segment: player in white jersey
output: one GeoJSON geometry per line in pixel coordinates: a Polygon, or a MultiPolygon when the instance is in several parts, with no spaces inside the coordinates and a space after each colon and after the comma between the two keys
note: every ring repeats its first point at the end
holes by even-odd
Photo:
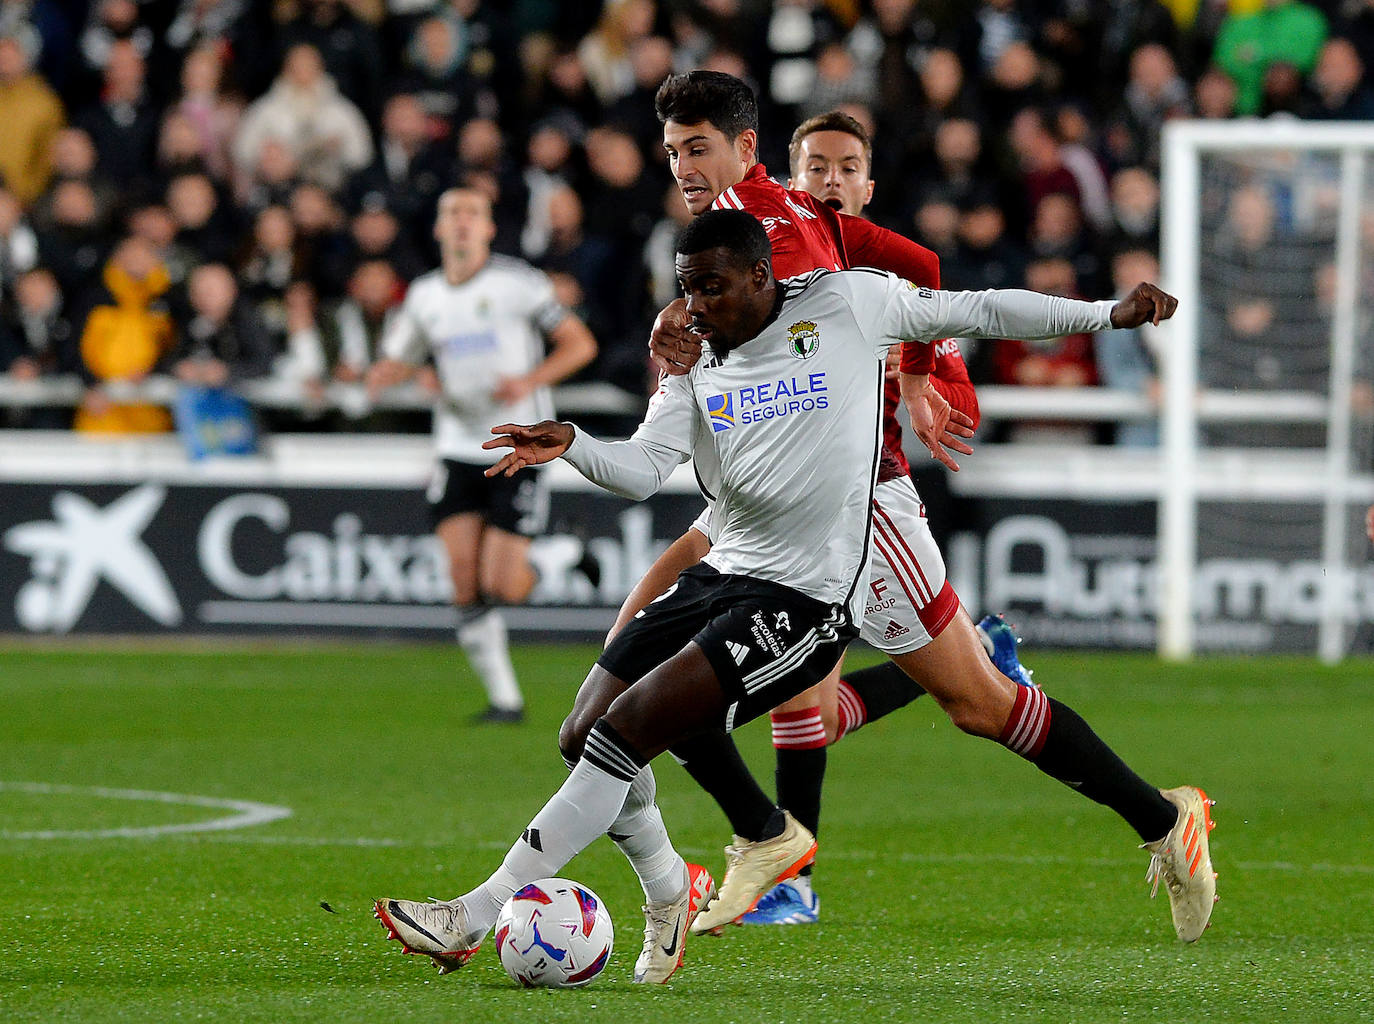
{"type": "Polygon", "coordinates": [[[523,603],[537,579],[527,557],[531,538],[544,529],[548,508],[547,492],[536,473],[518,481],[489,479],[482,473],[490,459],[482,449],[492,422],[513,418],[539,420],[554,414],[549,388],[593,360],[597,344],[586,326],[556,300],[549,278],[528,264],[489,251],[496,230],[487,196],[473,189],[451,189],[439,197],[434,232],[441,253],[442,267],[415,280],[381,344],[382,358],[370,369],[367,384],[371,395],[408,379],[430,358],[439,377],[433,425],[438,463],[427,494],[434,529],[446,551],[458,615],[457,638],[488,693],[488,707],[476,717],[483,722],[519,722],[523,716],[523,700],[509,656],[505,624],[496,606],[523,603]]]}
{"type": "MultiPolygon", "coordinates": [[[[636,981],[665,981],[678,968],[692,919],[712,886],[703,870],[693,874],[672,850],[655,804],[651,759],[697,733],[733,729],[821,680],[859,629],[870,558],[870,507],[881,451],[882,356],[899,339],[926,341],[951,335],[1043,337],[1131,322],[1116,314],[1127,304],[1087,303],[1024,292],[948,293],[916,288],[893,275],[874,271],[820,272],[784,287],[773,280],[767,234],[752,214],[723,210],[701,214],[685,229],[678,244],[677,268],[694,326],[711,350],[688,374],[664,379],[640,429],[627,442],[601,442],[565,423],[495,426],[489,447],[514,449],[487,472],[508,474],[561,456],[591,480],[626,497],[642,499],[655,492],[677,466],[691,457],[715,505],[714,549],[616,636],[586,678],[559,741],[572,772],[484,884],[449,902],[379,899],[375,913],[408,951],[428,954],[446,971],[470,960],[509,895],[536,878],[552,875],[601,833],[645,832],[645,818],[653,819],[664,855],[652,880],[634,862],[651,903],[636,981]]],[[[752,837],[774,853],[758,892],[795,873],[815,851],[814,839],[771,802],[752,837]]],[[[1151,288],[1148,313],[1160,316],[1173,300],[1151,288]]]]}

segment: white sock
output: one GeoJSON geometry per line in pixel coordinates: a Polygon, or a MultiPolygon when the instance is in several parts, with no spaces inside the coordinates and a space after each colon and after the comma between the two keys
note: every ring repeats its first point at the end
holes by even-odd
{"type": "Polygon", "coordinates": [[[672,845],[656,801],[656,782],[651,768],[645,765],[632,783],[620,813],[607,831],[627,858],[642,884],[648,902],[664,902],[680,896],[686,884],[686,863],[672,845]]]}
{"type": "Polygon", "coordinates": [[[797,875],[786,883],[794,888],[802,898],[805,901],[809,903],[811,899],[813,891],[810,876],[806,875],[797,875]]]}
{"type": "Polygon", "coordinates": [[[457,627],[457,638],[474,670],[482,681],[491,705],[502,710],[520,710],[524,705],[509,655],[506,625],[498,611],[491,609],[457,627]]]}
{"type": "Polygon", "coordinates": [[[599,721],[588,738],[587,753],[576,765],[561,788],[550,799],[507,854],[499,868],[480,886],[461,897],[470,923],[484,934],[494,923],[504,902],[517,890],[539,878],[555,875],[569,860],[609,828],[620,813],[639,767],[610,730],[603,732],[599,721]]]}

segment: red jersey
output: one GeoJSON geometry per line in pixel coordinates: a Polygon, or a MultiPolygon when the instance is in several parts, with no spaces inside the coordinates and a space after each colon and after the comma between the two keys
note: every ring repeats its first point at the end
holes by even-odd
{"type": "MultiPolygon", "coordinates": [[[[917,285],[939,288],[939,261],[934,252],[861,218],[839,214],[804,191],[786,189],[768,176],[762,163],[751,166],[742,181],[721,193],[712,204],[713,208],[746,210],[764,225],[772,246],[772,261],[775,278],[782,280],[823,268],[833,270],[865,266],[893,272],[917,285]]],[[[929,344],[905,343],[902,352],[902,370],[911,373],[931,373],[936,387],[951,405],[969,415],[977,423],[979,417],[977,400],[956,342],[948,340],[929,344]]],[[[910,467],[901,448],[901,429],[896,416],[901,397],[898,380],[887,380],[884,391],[884,455],[879,470],[879,481],[910,474],[910,467]]]]}

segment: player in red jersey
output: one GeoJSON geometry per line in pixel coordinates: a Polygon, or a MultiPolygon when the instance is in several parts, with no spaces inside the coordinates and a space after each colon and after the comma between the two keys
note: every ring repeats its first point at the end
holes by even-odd
{"type": "MultiPolygon", "coordinates": [[[[960,730],[999,742],[1080,793],[1115,810],[1136,830],[1154,856],[1151,869],[1166,878],[1176,930],[1188,942],[1197,939],[1209,919],[1215,886],[1205,846],[1203,795],[1193,786],[1161,792],[1136,775],[1073,710],[1032,686],[1018,685],[992,666],[974,625],[954,594],[900,455],[900,445],[888,437],[890,468],[881,472],[874,504],[874,564],[863,636],[935,698],[960,730]],[[1187,840],[1203,855],[1181,857],[1187,840]]],[[[692,72],[667,79],[655,97],[670,165],[688,208],[694,215],[712,207],[744,209],[762,221],[773,247],[775,276],[780,279],[822,268],[872,266],[900,274],[918,286],[938,286],[938,260],[926,249],[857,217],[841,215],[806,192],[788,190],[770,179],[757,159],[757,107],[751,90],[736,78],[713,72],[692,72]]],[[[775,806],[756,786],[727,736],[712,733],[673,749],[697,782],[716,798],[737,832],[719,898],[697,918],[692,931],[716,931],[752,910],[768,883],[753,862],[777,859],[773,844],[796,823],[767,817],[775,806]]],[[[932,454],[956,470],[950,450],[967,454],[972,418],[950,408],[930,381],[935,346],[903,346],[903,388],[910,384],[912,420],[932,454]]],[[[655,324],[656,360],[670,372],[685,372],[701,353],[679,312],[670,306],[655,324]]],[[[670,565],[656,564],[627,600],[622,619],[662,591],[676,574],[670,565]]],[[[821,740],[819,707],[811,720],[784,719],[782,734],[821,740]]],[[[566,754],[577,749],[577,737],[591,723],[575,708],[559,741],[566,754]]],[[[663,559],[691,557],[678,541],[663,559]]],[[[862,720],[863,706],[846,707],[862,720]]]]}

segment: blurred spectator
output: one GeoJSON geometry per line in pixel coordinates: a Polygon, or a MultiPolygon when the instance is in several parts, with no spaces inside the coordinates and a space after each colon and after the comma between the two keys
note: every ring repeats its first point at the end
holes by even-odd
{"type": "Polygon", "coordinates": [[[288,63],[291,53],[300,46],[308,46],[322,59],[322,68],[344,96],[373,120],[379,112],[385,66],[376,31],[360,18],[341,0],[299,0],[294,5],[276,5],[277,12],[294,10],[294,14],[278,25],[274,35],[280,53],[288,63]]]}
{"type": "Polygon", "coordinates": [[[131,0],[95,0],[88,5],[86,22],[78,41],[80,60],[80,80],[77,84],[81,98],[88,102],[98,99],[103,91],[109,63],[118,44],[128,44],[137,56],[145,62],[152,56],[155,40],[154,30],[145,20],[152,5],[131,0]]]}
{"type": "Polygon", "coordinates": [[[353,268],[365,261],[382,260],[389,263],[404,280],[413,280],[426,270],[425,262],[406,236],[402,233],[399,219],[378,195],[370,195],[350,222],[349,229],[352,246],[346,276],[351,276],[353,268]]]}
{"type": "Polygon", "coordinates": [[[1201,74],[1194,87],[1194,109],[1197,117],[1205,119],[1229,119],[1237,114],[1238,91],[1235,82],[1228,74],[1217,68],[1212,68],[1201,74]]]}
{"type": "Polygon", "coordinates": [[[562,116],[569,117],[583,130],[601,120],[601,105],[588,79],[586,70],[577,52],[562,52],[555,54],[544,76],[533,89],[528,107],[545,117],[562,116]]]}
{"type": "Polygon", "coordinates": [[[653,29],[656,12],[654,0],[606,0],[596,28],[583,39],[578,48],[578,54],[592,88],[602,105],[608,105],[630,94],[635,86],[634,69],[630,54],[635,42],[650,35],[653,29]]]}
{"type": "Polygon", "coordinates": [[[292,284],[307,277],[308,267],[303,247],[298,243],[296,228],[289,211],[285,207],[273,205],[259,212],[255,220],[250,245],[237,261],[238,273],[244,302],[255,309],[278,348],[284,346],[287,335],[286,293],[292,284]]]}
{"type": "Polygon", "coordinates": [[[348,262],[350,245],[346,230],[346,218],[329,193],[318,185],[306,183],[299,186],[291,193],[289,206],[299,241],[308,256],[311,282],[322,296],[331,298],[340,295],[350,269],[348,262]]]}
{"type": "Polygon", "coordinates": [[[41,264],[53,270],[64,293],[69,296],[78,296],[88,289],[108,254],[111,241],[108,231],[108,211],[102,207],[90,183],[79,178],[58,183],[53,190],[48,208],[48,220],[39,230],[41,264]]]}
{"type": "Polygon", "coordinates": [[[493,103],[482,103],[464,66],[465,53],[460,27],[447,17],[434,16],[420,22],[405,52],[405,65],[398,84],[400,91],[414,95],[438,134],[450,135],[460,123],[474,116],[494,116],[493,103]]]}
{"type": "Polygon", "coordinates": [[[630,55],[634,84],[632,90],[609,107],[606,112],[607,121],[629,132],[646,155],[661,151],[661,131],[654,108],[654,96],[660,84],[673,70],[673,51],[671,42],[662,36],[649,36],[638,40],[631,46],[630,55]]]}
{"type": "Polygon", "coordinates": [[[37,235],[24,216],[24,211],[17,197],[10,191],[0,187],[0,315],[11,306],[16,279],[39,264],[39,250],[37,235]]]}
{"type": "Polygon", "coordinates": [[[240,105],[226,96],[222,90],[224,68],[219,50],[214,45],[202,45],[187,53],[181,72],[181,98],[173,108],[194,130],[197,143],[196,150],[207,172],[219,182],[229,182],[232,168],[230,149],[242,111],[240,105]]]}
{"type": "Polygon", "coordinates": [[[1111,211],[1113,224],[1106,240],[1111,249],[1143,248],[1153,252],[1158,250],[1160,194],[1159,184],[1150,172],[1140,167],[1127,167],[1117,172],[1111,180],[1111,211]]]}
{"type": "Polygon", "coordinates": [[[837,41],[823,46],[816,58],[816,77],[810,95],[796,105],[796,116],[803,119],[828,111],[846,103],[870,104],[875,98],[875,78],[871,70],[861,65],[843,44],[837,41]]]}
{"type": "Polygon", "coordinates": [[[665,189],[662,202],[662,215],[653,228],[644,248],[644,263],[649,275],[649,292],[651,305],[658,310],[682,294],[677,278],[675,262],[677,238],[681,231],[692,218],[675,183],[665,189]]]}
{"type": "Polygon", "coordinates": [[[1179,73],[1172,54],[1161,44],[1148,44],[1135,51],[1130,58],[1129,77],[1122,99],[1122,105],[1109,130],[1111,157],[1120,164],[1133,165],[1143,164],[1157,170],[1160,160],[1160,133],[1166,120],[1188,115],[1191,107],[1188,86],[1179,73]]]}
{"type": "Polygon", "coordinates": [[[373,155],[371,134],[361,111],[342,95],[326,72],[318,50],[304,43],[288,49],[281,73],[267,94],[250,105],[244,113],[232,149],[240,173],[252,176],[263,143],[273,138],[292,152],[305,178],[335,190],[350,173],[368,165],[373,155]]]}
{"type": "Polygon", "coordinates": [[[32,60],[18,37],[0,37],[0,123],[6,127],[0,134],[0,180],[27,206],[43,192],[51,173],[51,149],[53,138],[63,125],[65,114],[61,101],[39,74],[31,70],[32,60]]]}
{"type": "Polygon", "coordinates": [[[158,112],[145,89],[146,64],[134,43],[126,39],[119,39],[112,44],[104,69],[100,99],[76,113],[75,124],[87,132],[96,148],[98,172],[121,189],[139,190],[148,184],[152,174],[159,124],[158,112]]]}
{"type": "Polygon", "coordinates": [[[234,211],[224,200],[209,178],[204,173],[184,173],[173,178],[166,189],[165,203],[177,224],[176,241],[201,254],[204,261],[222,262],[228,259],[236,243],[238,227],[234,211]]]}
{"type": "Polygon", "coordinates": [[[1074,198],[1063,193],[1052,193],[1044,198],[1036,209],[1029,233],[1029,241],[1032,257],[1038,260],[1063,259],[1072,264],[1077,287],[1088,294],[1095,294],[1099,291],[1101,271],[1098,256],[1088,236],[1079,206],[1074,198]]]}
{"type": "Polygon", "coordinates": [[[651,230],[659,209],[663,176],[649,173],[639,149],[629,134],[615,128],[601,127],[588,133],[586,141],[586,159],[593,178],[585,191],[587,206],[587,222],[589,230],[613,239],[624,240],[638,251],[651,230]]]}
{"type": "Polygon", "coordinates": [[[527,210],[520,238],[520,249],[525,258],[538,261],[549,245],[550,224],[548,208],[550,198],[556,189],[572,184],[574,179],[572,130],[565,117],[541,122],[534,127],[527,144],[527,164],[523,178],[528,197],[527,210]]]}
{"type": "Polygon", "coordinates": [[[1010,144],[1018,160],[1021,176],[1022,191],[1028,219],[1033,218],[1042,199],[1052,193],[1065,193],[1080,202],[1081,195],[1077,179],[1064,162],[1061,144],[1049,129],[1041,112],[1035,108],[1028,107],[1015,114],[1008,135],[1010,144]]]}
{"type": "Polygon", "coordinates": [[[958,229],[960,245],[952,266],[947,264],[942,270],[942,282],[946,287],[977,290],[988,288],[1019,287],[1024,278],[1026,257],[1023,247],[1008,234],[1003,205],[990,195],[984,194],[974,198],[962,208],[958,229]]]}
{"type": "MultiPolygon", "coordinates": [[[[1029,386],[1079,387],[1097,383],[1097,374],[1093,358],[1091,337],[1085,333],[1040,341],[1008,340],[1000,343],[996,359],[999,383],[1029,386]]],[[[1027,266],[1025,286],[1036,291],[1079,298],[1076,276],[1071,262],[1060,257],[1036,258],[1027,266]]]]}
{"type": "Polygon", "coordinates": [[[151,244],[158,259],[167,270],[172,286],[177,289],[183,287],[191,270],[204,259],[199,251],[177,240],[178,225],[176,219],[168,208],[160,203],[150,203],[137,208],[128,216],[128,227],[131,234],[143,239],[151,244]]]}
{"type": "Polygon", "coordinates": [[[31,64],[53,88],[61,92],[66,88],[75,47],[70,15],[79,17],[85,5],[66,3],[61,0],[5,0],[0,6],[0,38],[15,38],[30,57],[31,64]]]}
{"type": "Polygon", "coordinates": [[[391,209],[401,223],[407,246],[414,250],[426,245],[434,204],[451,176],[451,164],[431,141],[431,127],[421,103],[414,95],[402,93],[392,97],[385,103],[376,156],[372,163],[352,176],[348,189],[353,210],[367,203],[379,202],[391,209]]]}
{"type": "Polygon", "coordinates": [[[65,181],[81,181],[90,186],[101,210],[112,210],[120,198],[114,185],[98,173],[95,147],[88,134],[80,128],[68,127],[59,130],[53,138],[51,153],[52,174],[46,190],[31,207],[34,223],[47,227],[51,222],[51,204],[57,185],[65,181]]]}
{"type": "MultiPolygon", "coordinates": [[[[816,100],[818,87],[825,74],[817,58],[823,49],[838,42],[842,33],[833,12],[817,0],[785,0],[774,5],[766,25],[764,40],[769,68],[768,94],[776,104],[799,110],[799,104],[816,100]]],[[[873,75],[871,63],[859,64],[855,55],[846,50],[845,58],[871,82],[873,75]]]]}
{"type": "MultiPolygon", "coordinates": [[[[1155,356],[1158,346],[1155,326],[1147,324],[1135,329],[1103,331],[1096,336],[1094,346],[1095,362],[1103,385],[1144,395],[1157,409],[1160,398],[1155,356]]],[[[1159,262],[1151,251],[1137,248],[1121,250],[1112,259],[1113,296],[1122,298],[1141,281],[1159,281],[1159,262]]],[[[1115,425],[1114,440],[1117,445],[1133,447],[1153,447],[1159,444],[1159,423],[1155,421],[1122,421],[1115,425]]]]}
{"type": "Polygon", "coordinates": [[[1092,138],[1092,129],[1082,109],[1075,104],[1064,104],[1055,112],[1054,130],[1060,142],[1061,159],[1073,175],[1078,186],[1081,211],[1093,230],[1100,232],[1110,228],[1111,220],[1108,184],[1092,138]]]}
{"type": "Polygon", "coordinates": [[[913,217],[913,232],[907,232],[915,239],[940,256],[942,261],[954,258],[957,252],[960,215],[958,206],[953,200],[944,196],[932,195],[918,206],[913,217]]]}
{"type": "MultiPolygon", "coordinates": [[[[13,284],[14,303],[0,322],[0,372],[17,381],[28,381],[47,376],[75,372],[79,362],[76,348],[77,326],[73,322],[55,278],[50,271],[40,267],[21,273],[13,284]]],[[[8,410],[0,422],[11,428],[65,429],[71,425],[71,410],[46,408],[8,410]]]]}
{"type": "Polygon", "coordinates": [[[1268,0],[1264,6],[1250,13],[1229,15],[1222,24],[1216,42],[1213,60],[1237,85],[1236,112],[1241,115],[1254,115],[1261,112],[1264,78],[1272,64],[1281,63],[1291,65],[1300,75],[1306,75],[1315,67],[1327,30],[1326,17],[1315,7],[1297,0],[1268,0]]]}
{"type": "Polygon", "coordinates": [[[219,389],[232,381],[263,376],[270,372],[276,355],[266,328],[250,304],[239,301],[237,282],[227,266],[211,262],[195,269],[188,282],[189,316],[172,359],[172,371],[183,383],[219,389]]]}
{"type": "MultiPolygon", "coordinates": [[[[323,396],[326,382],[359,383],[379,356],[379,342],[398,311],[403,285],[394,270],[384,261],[368,261],[359,266],[350,280],[347,297],[317,313],[312,292],[298,284],[288,293],[287,303],[290,322],[288,375],[301,380],[307,392],[317,403],[323,396]]],[[[384,410],[363,413],[363,407],[343,409],[343,415],[328,418],[334,426],[383,432],[402,429],[423,417],[408,412],[384,410]]]]}
{"type": "Polygon", "coordinates": [[[175,328],[162,302],[171,282],[149,243],[139,238],[126,238],[118,245],[102,273],[103,288],[96,293],[82,331],[80,347],[83,374],[89,385],[73,424],[76,430],[105,433],[149,433],[170,430],[172,417],[164,407],[145,403],[116,403],[104,392],[103,383],[117,381],[140,382],[159,365],[172,345],[175,328]]]}
{"type": "Polygon", "coordinates": [[[1315,69],[1308,82],[1309,90],[1300,110],[1304,117],[1329,120],[1374,120],[1374,94],[1365,82],[1365,66],[1354,44],[1346,38],[1336,37],[1327,40],[1323,46],[1315,69]]]}

